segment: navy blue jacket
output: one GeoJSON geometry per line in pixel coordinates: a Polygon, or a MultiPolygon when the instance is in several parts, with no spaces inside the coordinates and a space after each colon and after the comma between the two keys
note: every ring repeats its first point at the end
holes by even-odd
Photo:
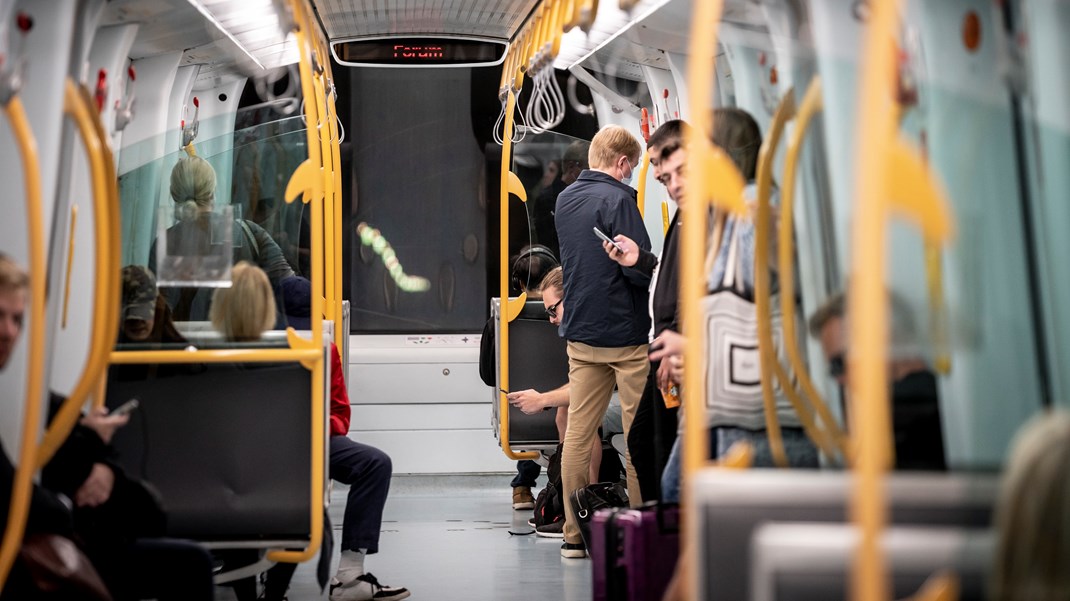
{"type": "Polygon", "coordinates": [[[592,346],[612,348],[647,344],[650,324],[648,302],[649,271],[622,267],[607,256],[600,240],[593,232],[593,227],[597,227],[610,237],[623,234],[633,240],[644,250],[649,251],[651,244],[637,205],[636,190],[599,171],[585,170],[574,183],[561,192],[556,202],[555,221],[560,247],[564,281],[564,313],[560,333],[566,340],[585,343],[592,346]]]}

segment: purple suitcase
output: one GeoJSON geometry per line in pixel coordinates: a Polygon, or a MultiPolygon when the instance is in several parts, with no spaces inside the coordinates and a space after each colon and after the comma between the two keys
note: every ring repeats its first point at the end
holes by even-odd
{"type": "Polygon", "coordinates": [[[594,516],[591,526],[592,547],[590,551],[592,562],[593,601],[659,601],[674,571],[679,549],[679,509],[675,506],[665,507],[647,506],[638,509],[618,508],[600,510],[594,516]]]}

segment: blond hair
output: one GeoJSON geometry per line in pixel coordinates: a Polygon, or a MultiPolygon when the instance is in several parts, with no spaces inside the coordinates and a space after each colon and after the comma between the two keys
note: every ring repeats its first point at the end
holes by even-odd
{"type": "Polygon", "coordinates": [[[273,291],[266,273],[256,265],[245,261],[241,261],[232,267],[232,284],[230,288],[219,288],[214,293],[210,310],[210,319],[214,327],[228,339],[235,341],[253,341],[259,339],[263,333],[274,325],[276,317],[276,306],[273,291]]]}
{"type": "Polygon", "coordinates": [[[588,162],[591,169],[603,169],[613,166],[622,155],[627,156],[630,162],[636,163],[642,154],[642,150],[637,139],[622,126],[610,125],[599,131],[592,140],[588,154],[588,162]]]}
{"type": "Polygon", "coordinates": [[[0,292],[6,293],[23,292],[27,290],[29,286],[29,279],[28,274],[24,271],[11,259],[5,255],[0,254],[0,292]]]}
{"type": "Polygon", "coordinates": [[[538,289],[540,295],[544,294],[546,290],[553,288],[559,295],[563,294],[563,269],[559,266],[551,270],[542,280],[538,289]]]}
{"type": "Polygon", "coordinates": [[[172,199],[176,204],[175,214],[178,220],[190,219],[196,216],[198,212],[203,212],[211,209],[214,199],[216,184],[216,175],[214,170],[208,162],[202,158],[192,155],[180,159],[172,170],[170,180],[170,194],[172,199]]]}
{"type": "Polygon", "coordinates": [[[1070,415],[1060,410],[1034,418],[1016,436],[1002,479],[995,521],[998,538],[991,584],[991,598],[995,601],[1056,601],[1070,598],[1070,570],[1065,569],[1070,553],[1070,415]]]}

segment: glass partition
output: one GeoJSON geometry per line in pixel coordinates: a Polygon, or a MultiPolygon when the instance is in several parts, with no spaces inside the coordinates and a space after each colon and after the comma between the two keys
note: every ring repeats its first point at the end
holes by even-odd
{"type": "MultiPolygon", "coordinates": [[[[258,266],[266,273],[275,307],[268,327],[286,327],[286,309],[279,285],[285,277],[310,274],[308,206],[299,201],[288,205],[283,197],[292,172],[307,158],[307,129],[301,116],[288,116],[263,109],[254,109],[200,123],[200,131],[226,132],[218,136],[195,139],[192,153],[179,149],[144,163],[119,176],[122,220],[123,297],[122,318],[118,340],[121,348],[134,344],[136,349],[185,347],[191,339],[188,334],[209,330],[215,291],[231,288],[232,266],[243,260],[258,266]]],[[[256,308],[246,300],[216,318],[227,324],[249,317],[256,308]]],[[[160,136],[167,141],[181,139],[180,132],[171,131],[160,136]]],[[[192,336],[202,343],[203,334],[192,336]]],[[[138,152],[135,147],[122,152],[138,152]]]]}

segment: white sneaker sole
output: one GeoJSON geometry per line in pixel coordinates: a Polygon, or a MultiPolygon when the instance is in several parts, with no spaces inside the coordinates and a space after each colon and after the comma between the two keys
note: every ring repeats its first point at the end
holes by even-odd
{"type": "Polygon", "coordinates": [[[542,532],[536,529],[536,533],[537,537],[559,539],[563,539],[564,535],[563,532],[542,532]]]}
{"type": "Polygon", "coordinates": [[[514,510],[529,510],[534,508],[534,502],[520,502],[518,503],[513,503],[512,506],[514,510]]]}
{"type": "Polygon", "coordinates": [[[586,551],[582,550],[566,550],[562,549],[561,554],[562,558],[573,559],[583,559],[587,557],[586,551]]]}

